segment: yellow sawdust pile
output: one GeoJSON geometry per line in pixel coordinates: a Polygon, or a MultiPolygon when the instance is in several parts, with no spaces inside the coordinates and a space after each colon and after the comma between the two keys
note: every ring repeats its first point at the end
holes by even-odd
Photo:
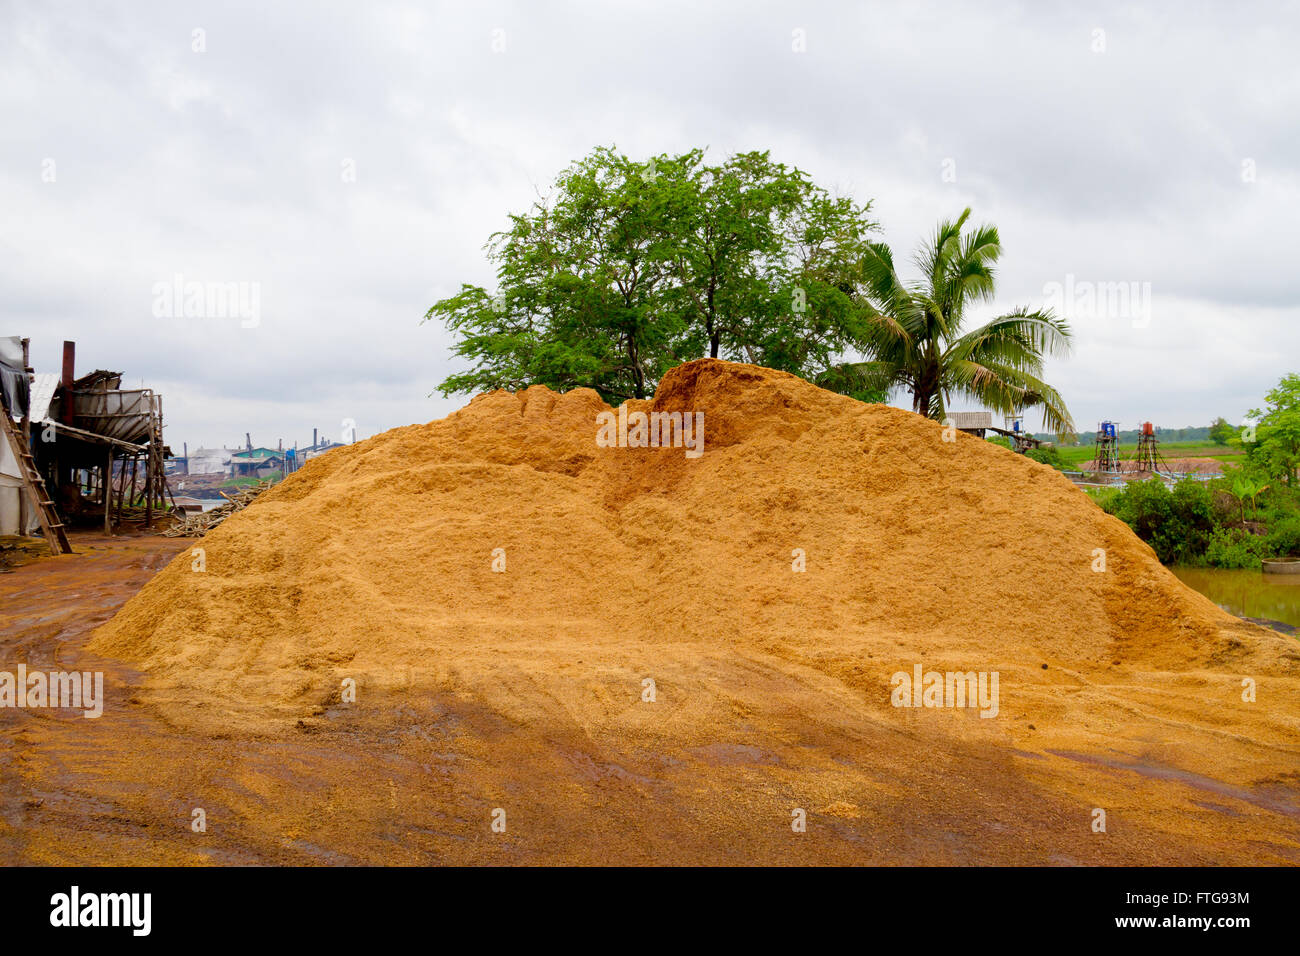
{"type": "MultiPolygon", "coordinates": [[[[857,705],[889,718],[890,674],[913,667],[1001,671],[1004,718],[1060,726],[1074,703],[1053,684],[1065,667],[1084,716],[1107,721],[1101,684],[1142,683],[1141,672],[1196,672],[1223,678],[1214,693],[1232,696],[1237,673],[1293,673],[1296,661],[1287,639],[1237,621],[1179,583],[1138,539],[1053,470],[990,444],[894,408],[851,401],[782,372],[705,359],[670,371],[652,401],[628,403],[628,410],[704,412],[704,455],[693,459],[679,448],[599,447],[596,417],[609,408],[590,389],[558,394],[541,387],[482,395],[441,421],[393,430],[315,460],[201,541],[206,571],[195,571],[195,552],[184,552],[96,634],[93,651],[139,662],[159,699],[224,720],[319,716],[348,677],[369,695],[420,687],[488,698],[510,720],[546,720],[551,707],[575,719],[617,723],[640,699],[644,674],[684,686],[707,686],[709,662],[759,659],[813,669],[831,684],[819,690],[802,670],[803,694],[825,694],[826,711],[857,705]]],[[[751,692],[778,678],[755,670],[751,692]]],[[[691,719],[716,719],[717,705],[691,719]]]]}

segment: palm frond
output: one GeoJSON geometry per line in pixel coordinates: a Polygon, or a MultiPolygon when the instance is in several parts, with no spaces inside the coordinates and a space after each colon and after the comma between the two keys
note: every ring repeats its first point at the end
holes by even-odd
{"type": "Polygon", "coordinates": [[[1040,357],[1044,353],[1061,356],[1069,353],[1071,334],[1068,323],[1048,309],[1031,311],[1021,308],[998,317],[962,336],[950,345],[945,354],[955,359],[964,358],[978,359],[985,355],[999,355],[1010,359],[1013,348],[1032,356],[1040,357]]]}
{"type": "Polygon", "coordinates": [[[843,394],[852,394],[860,392],[880,392],[887,396],[903,383],[899,379],[900,370],[895,363],[877,361],[865,361],[840,364],[832,367],[817,377],[815,385],[843,394]]]}
{"type": "Polygon", "coordinates": [[[1074,438],[1075,429],[1072,419],[1060,395],[1040,378],[1023,369],[1008,365],[975,362],[965,359],[951,361],[946,370],[947,388],[977,401],[994,411],[1006,414],[1018,414],[1030,408],[1038,408],[1042,414],[1045,427],[1064,441],[1074,438]]]}

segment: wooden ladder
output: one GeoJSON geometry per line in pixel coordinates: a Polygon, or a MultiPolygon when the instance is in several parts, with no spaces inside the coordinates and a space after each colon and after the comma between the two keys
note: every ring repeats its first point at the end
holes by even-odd
{"type": "Polygon", "coordinates": [[[49,498],[44,481],[29,450],[25,436],[20,435],[6,410],[0,406],[0,426],[17,461],[29,494],[35,506],[44,535],[53,554],[73,554],[64,526],[55,510],[53,501],[49,498]]]}

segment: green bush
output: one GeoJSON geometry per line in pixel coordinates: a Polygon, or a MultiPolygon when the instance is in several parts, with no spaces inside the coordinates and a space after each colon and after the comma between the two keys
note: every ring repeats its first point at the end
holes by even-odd
{"type": "Polygon", "coordinates": [[[1031,449],[1026,452],[1026,457],[1037,462],[1045,464],[1062,471],[1066,466],[1058,450],[1053,447],[1046,447],[1031,449]]]}
{"type": "Polygon", "coordinates": [[[1197,563],[1205,557],[1217,524],[1212,492],[1204,483],[1191,479],[1181,480],[1171,490],[1157,477],[1141,482],[1130,482],[1113,500],[1114,514],[1130,526],[1139,537],[1150,545],[1163,563],[1197,563]]]}
{"type": "Polygon", "coordinates": [[[1164,564],[1208,565],[1216,567],[1258,569],[1261,559],[1276,556],[1300,556],[1300,490],[1276,484],[1257,494],[1255,509],[1246,501],[1248,522],[1242,522],[1242,505],[1228,488],[1242,472],[1235,468],[1230,476],[1209,483],[1186,478],[1169,489],[1158,477],[1117,487],[1089,488],[1086,492],[1102,509],[1124,521],[1143,540],[1150,545],[1164,564]],[[1267,534],[1254,534],[1261,525],[1267,529],[1267,534]]]}
{"type": "Polygon", "coordinates": [[[1167,557],[1156,544],[1157,537],[1164,538],[1164,530],[1171,520],[1170,493],[1162,481],[1155,478],[1142,482],[1129,482],[1116,501],[1115,515],[1129,525],[1138,537],[1152,545],[1163,562],[1167,557]]]}
{"type": "Polygon", "coordinates": [[[1267,535],[1267,543],[1273,555],[1280,556],[1300,556],[1300,515],[1290,515],[1272,524],[1267,535]]]}
{"type": "Polygon", "coordinates": [[[1214,504],[1212,491],[1205,482],[1191,479],[1184,479],[1175,484],[1171,494],[1171,507],[1180,525],[1176,530],[1180,537],[1179,550],[1181,560],[1192,561],[1206,553],[1212,535],[1219,525],[1214,504]]]}
{"type": "Polygon", "coordinates": [[[1300,489],[1293,489],[1276,482],[1259,498],[1259,513],[1261,520],[1270,526],[1295,518],[1300,518],[1300,489]]]}
{"type": "Polygon", "coordinates": [[[1084,489],[1086,494],[1088,494],[1099,507],[1108,514],[1115,515],[1123,494],[1123,489],[1116,487],[1097,487],[1084,489]]]}
{"type": "Polygon", "coordinates": [[[1264,537],[1253,535],[1242,529],[1220,528],[1212,534],[1205,556],[1206,562],[1214,567],[1246,569],[1258,569],[1262,558],[1270,557],[1272,553],[1269,543],[1264,537]]]}

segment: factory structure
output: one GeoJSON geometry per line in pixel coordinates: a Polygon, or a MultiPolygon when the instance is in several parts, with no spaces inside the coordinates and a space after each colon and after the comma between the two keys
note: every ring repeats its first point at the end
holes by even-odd
{"type": "Polygon", "coordinates": [[[66,531],[72,524],[101,526],[109,534],[128,515],[141,518],[148,528],[174,505],[164,474],[164,462],[171,453],[163,441],[163,400],[154,390],[122,388],[123,373],[101,369],[77,376],[75,343],[64,342],[61,373],[37,373],[30,365],[29,340],[18,337],[0,337],[0,528],[0,535],[43,535],[55,553],[71,553],[66,531]]]}
{"type": "Polygon", "coordinates": [[[181,456],[167,460],[166,469],[168,475],[201,477],[216,475],[232,478],[250,477],[264,479],[278,475],[286,476],[297,470],[308,460],[344,444],[319,437],[319,429],[314,429],[312,445],[299,447],[296,443],[288,449],[278,440],[276,448],[255,446],[247,433],[243,447],[201,447],[190,453],[186,447],[181,456]]]}
{"type": "Polygon", "coordinates": [[[198,510],[204,505],[193,493],[218,500],[229,497],[215,488],[240,478],[263,482],[290,475],[308,460],[344,444],[321,438],[315,429],[311,446],[286,448],[281,440],[274,448],[255,446],[247,433],[242,447],[200,448],[174,457],[163,437],[163,397],[150,388],[123,388],[123,372],[98,369],[78,376],[75,342],[63,343],[62,368],[58,373],[39,373],[30,365],[30,340],[15,336],[0,338],[0,536],[43,536],[54,553],[70,553],[69,528],[92,528],[112,535],[126,522],[146,528],[168,529],[172,512],[198,510]],[[183,484],[188,476],[195,477],[178,502],[169,479],[183,484]]]}

